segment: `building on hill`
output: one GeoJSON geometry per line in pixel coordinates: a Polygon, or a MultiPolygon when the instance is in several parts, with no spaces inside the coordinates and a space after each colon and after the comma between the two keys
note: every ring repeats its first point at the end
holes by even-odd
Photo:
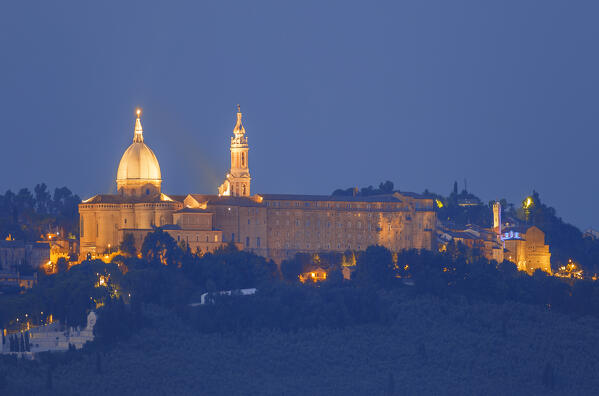
{"type": "Polygon", "coordinates": [[[135,236],[136,247],[140,248],[144,237],[155,227],[161,227],[179,242],[185,242],[192,250],[211,251],[226,243],[234,243],[241,248],[278,262],[299,252],[314,253],[323,251],[342,252],[349,250],[362,250],[371,245],[377,244],[385,246],[394,251],[405,249],[433,249],[436,243],[436,215],[432,196],[403,192],[366,196],[297,195],[293,194],[250,194],[249,149],[239,108],[231,142],[231,168],[217,194],[165,195],[161,190],[162,179],[159,165],[154,153],[145,145],[139,113],[135,123],[134,140],[121,159],[117,175],[118,194],[100,194],[84,201],[79,205],[80,219],[80,256],[101,254],[119,245],[127,232],[135,236]]]}
{"type": "Polygon", "coordinates": [[[545,244],[545,233],[535,226],[527,226],[523,227],[513,227],[503,230],[501,236],[505,249],[504,258],[516,264],[519,270],[528,272],[530,274],[539,269],[551,274],[550,255],[549,246],[545,244]]]}
{"type": "Polygon", "coordinates": [[[94,328],[98,317],[94,311],[90,311],[87,316],[87,323],[85,328],[77,327],[66,327],[58,321],[51,322],[42,326],[30,328],[27,324],[27,328],[16,332],[8,333],[7,329],[2,329],[2,343],[0,346],[0,354],[7,354],[31,358],[37,353],[52,351],[53,352],[66,351],[73,347],[80,350],[86,343],[94,340],[94,328]],[[21,339],[26,340],[22,345],[18,341],[21,339]],[[12,338],[13,341],[8,341],[12,338]]]}
{"type": "Polygon", "coordinates": [[[0,241],[0,272],[11,273],[16,273],[22,265],[27,265],[34,269],[37,269],[45,265],[50,259],[50,246],[48,242],[30,242],[11,240],[0,241]]]}
{"type": "Polygon", "coordinates": [[[599,231],[596,230],[592,228],[588,228],[583,234],[583,237],[595,240],[599,239],[599,231]]]}
{"type": "Polygon", "coordinates": [[[460,243],[472,249],[478,249],[485,258],[489,260],[494,260],[498,262],[502,262],[504,258],[504,251],[503,246],[497,235],[492,229],[488,229],[475,225],[470,224],[465,227],[460,228],[443,224],[439,224],[437,233],[439,241],[440,250],[444,251],[449,243],[460,243]]]}
{"type": "Polygon", "coordinates": [[[246,249],[279,262],[298,253],[315,253],[323,251],[343,252],[347,250],[362,250],[371,245],[383,245],[394,251],[405,249],[433,249],[436,221],[432,198],[397,192],[392,194],[361,197],[277,194],[260,194],[250,197],[228,197],[211,195],[189,194],[184,201],[184,206],[191,208],[204,208],[214,213],[215,227],[222,231],[223,241],[239,243],[246,249]]]}
{"type": "Polygon", "coordinates": [[[510,261],[517,265],[518,269],[532,274],[536,269],[540,269],[551,274],[550,255],[549,246],[545,244],[545,234],[537,226],[529,226],[515,225],[512,218],[509,223],[502,223],[500,202],[496,202],[493,206],[493,228],[485,228],[475,225],[469,225],[460,228],[447,224],[442,224],[438,226],[437,236],[442,250],[446,248],[447,244],[453,242],[461,243],[470,248],[479,248],[485,258],[499,262],[506,260],[510,261]]]}

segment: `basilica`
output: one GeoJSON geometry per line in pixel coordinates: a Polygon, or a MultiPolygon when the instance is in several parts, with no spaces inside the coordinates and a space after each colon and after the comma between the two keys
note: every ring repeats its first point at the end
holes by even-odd
{"type": "Polygon", "coordinates": [[[348,250],[363,250],[370,245],[383,245],[393,251],[405,249],[434,249],[436,242],[436,215],[432,198],[412,193],[399,192],[383,195],[361,196],[341,196],[286,194],[251,194],[251,179],[249,167],[249,146],[239,105],[230,145],[230,168],[216,194],[203,194],[171,195],[161,191],[162,176],[158,160],[145,142],[139,109],[135,122],[133,142],[125,151],[119,163],[116,180],[118,194],[98,194],[79,204],[80,222],[80,257],[101,255],[118,248],[126,234],[132,234],[139,250],[146,235],[156,227],[162,228],[178,242],[189,246],[192,251],[209,252],[227,243],[234,243],[240,248],[273,260],[278,263],[296,253],[341,252],[348,250]]]}

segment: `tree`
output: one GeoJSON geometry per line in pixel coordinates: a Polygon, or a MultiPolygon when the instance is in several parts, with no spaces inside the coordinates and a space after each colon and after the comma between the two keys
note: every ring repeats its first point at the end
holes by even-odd
{"type": "Polygon", "coordinates": [[[545,387],[549,389],[554,389],[555,383],[555,375],[553,366],[551,363],[547,362],[544,368],[542,376],[542,382],[545,387]]]}
{"type": "Polygon", "coordinates": [[[135,244],[135,239],[132,233],[125,233],[123,237],[123,241],[121,243],[119,247],[120,251],[131,257],[132,257],[136,256],[137,252],[137,250],[135,244]]]}
{"type": "Polygon", "coordinates": [[[51,202],[51,196],[47,189],[46,183],[42,183],[36,185],[34,189],[35,197],[35,204],[36,212],[41,215],[48,214],[50,210],[51,202]]]}
{"type": "Polygon", "coordinates": [[[389,373],[387,384],[386,395],[387,395],[391,396],[395,394],[395,382],[393,373],[389,373]]]}
{"type": "Polygon", "coordinates": [[[7,376],[6,371],[0,371],[0,390],[7,388],[8,384],[7,376]]]}
{"type": "Polygon", "coordinates": [[[52,390],[53,386],[52,375],[52,366],[50,365],[49,364],[47,368],[46,379],[46,389],[51,390],[52,390]]]}
{"type": "Polygon", "coordinates": [[[377,245],[375,246],[369,246],[365,251],[360,253],[357,258],[356,265],[355,278],[358,283],[365,286],[372,285],[376,285],[382,287],[388,287],[395,281],[395,268],[391,252],[387,248],[377,245]]]}
{"type": "Polygon", "coordinates": [[[281,263],[281,272],[284,279],[290,282],[297,282],[300,274],[304,272],[304,268],[305,262],[298,254],[291,259],[285,260],[281,263]]]}
{"type": "Polygon", "coordinates": [[[96,373],[98,374],[102,374],[102,367],[101,360],[101,356],[99,351],[97,351],[96,354],[96,373]]]}
{"type": "Polygon", "coordinates": [[[57,261],[56,266],[57,266],[57,270],[59,273],[63,273],[67,271],[69,269],[69,265],[67,261],[64,257],[60,257],[57,261]]]}
{"type": "Polygon", "coordinates": [[[383,182],[379,184],[379,190],[384,194],[389,194],[393,192],[394,186],[393,182],[386,180],[383,184],[383,182]]]}
{"type": "Polygon", "coordinates": [[[143,257],[149,264],[156,265],[179,266],[182,253],[176,242],[170,235],[159,228],[155,228],[152,232],[148,233],[142,245],[141,253],[143,257]]]}

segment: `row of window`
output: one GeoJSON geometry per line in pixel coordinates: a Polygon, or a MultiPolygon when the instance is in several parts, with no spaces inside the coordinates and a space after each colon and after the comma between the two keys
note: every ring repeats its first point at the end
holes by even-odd
{"type": "MultiPolygon", "coordinates": [[[[304,234],[304,239],[310,239],[312,235],[312,237],[318,239],[322,237],[320,232],[313,234],[307,232],[304,234]]],[[[337,235],[337,239],[352,239],[352,234],[348,234],[338,233],[337,235]]],[[[322,236],[328,239],[335,236],[329,233],[327,233],[322,236]]],[[[371,234],[363,237],[366,239],[373,239],[374,236],[371,234]]],[[[355,234],[356,239],[362,239],[363,235],[361,234],[355,234]]],[[[286,232],[286,239],[292,238],[290,232],[286,232]]],[[[279,232],[275,232],[275,238],[280,236],[279,232]]],[[[298,238],[300,234],[299,233],[298,238]]]]}
{"type": "MultiPolygon", "coordinates": [[[[303,245],[297,244],[293,244],[285,243],[284,246],[287,249],[304,249],[304,248],[308,250],[313,249],[319,250],[320,249],[334,249],[334,246],[329,243],[325,245],[321,245],[319,244],[311,246],[310,244],[303,245]]],[[[343,249],[344,250],[352,250],[352,244],[336,244],[336,249],[339,250],[343,249]]],[[[357,250],[362,250],[361,245],[355,246],[357,250]]],[[[281,244],[277,242],[276,248],[281,248],[281,244]]]]}
{"type": "MultiPolygon", "coordinates": [[[[339,213],[335,212],[327,212],[326,214],[328,218],[329,217],[339,216],[339,217],[343,216],[350,217],[361,217],[361,213],[358,213],[348,214],[344,212],[339,213]]],[[[275,216],[290,216],[291,214],[292,213],[288,211],[284,212],[276,211],[274,212],[275,216]]],[[[372,213],[368,213],[366,217],[371,218],[372,217],[372,213]]],[[[314,215],[318,216],[318,213],[314,215]]]]}
{"type": "Polygon", "coordinates": [[[333,208],[356,209],[378,209],[382,208],[397,209],[401,208],[401,204],[384,204],[380,203],[374,204],[362,204],[340,203],[334,203],[323,201],[310,202],[300,201],[282,201],[284,202],[276,201],[265,201],[266,206],[279,207],[293,207],[291,206],[300,207],[316,207],[333,208]]]}
{"type": "MultiPolygon", "coordinates": [[[[331,228],[331,222],[327,221],[326,223],[322,223],[326,228],[331,228]]],[[[315,228],[320,228],[321,224],[320,220],[315,221],[315,228]]],[[[295,226],[301,226],[301,220],[296,218],[295,222],[295,226]]],[[[358,221],[355,226],[360,229],[362,228],[362,222],[358,221]]],[[[310,220],[305,220],[304,225],[306,227],[310,227],[310,220]]],[[[348,221],[346,224],[346,228],[351,228],[353,223],[348,221]]],[[[372,230],[372,226],[371,223],[367,223],[368,232],[372,230]]],[[[280,219],[275,219],[275,225],[280,225],[280,219]]],[[[343,228],[343,223],[336,223],[338,228],[343,228]]],[[[289,219],[285,220],[285,225],[290,225],[289,219]]],[[[249,225],[249,219],[248,222],[249,225]]]]}
{"type": "MultiPolygon", "coordinates": [[[[218,242],[218,234],[215,234],[213,237],[213,242],[218,242]]],[[[210,242],[210,237],[209,235],[205,235],[205,242],[210,242]]],[[[181,242],[182,238],[181,235],[177,235],[177,242],[181,242]]],[[[189,243],[189,236],[185,236],[183,240],[184,240],[187,242],[185,243],[189,243]]],[[[194,242],[199,242],[200,236],[198,235],[196,235],[196,241],[194,242]]],[[[193,243],[193,239],[192,237],[192,241],[193,243]]]]}

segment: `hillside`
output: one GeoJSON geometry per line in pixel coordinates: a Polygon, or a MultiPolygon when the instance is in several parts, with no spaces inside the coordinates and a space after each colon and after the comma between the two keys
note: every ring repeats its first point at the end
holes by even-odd
{"type": "Polygon", "coordinates": [[[236,334],[202,334],[186,326],[176,315],[155,306],[146,311],[152,322],[126,342],[122,342],[101,356],[101,375],[97,371],[97,356],[93,353],[75,353],[67,363],[56,365],[53,374],[53,392],[46,391],[46,367],[40,362],[8,363],[4,359],[0,367],[7,372],[7,388],[1,394],[21,394],[94,395],[117,394],[139,395],[184,394],[228,395],[237,394],[283,395],[384,395],[392,387],[395,394],[458,394],[463,395],[524,394],[596,394],[599,389],[599,358],[598,319],[587,317],[574,319],[533,306],[511,303],[499,305],[477,302],[472,304],[462,297],[441,300],[431,296],[413,295],[411,289],[400,289],[382,297],[393,307],[390,325],[363,325],[339,329],[323,328],[286,333],[280,331],[240,332],[236,334]],[[555,387],[552,391],[542,382],[548,363],[555,369],[555,387]]]}

